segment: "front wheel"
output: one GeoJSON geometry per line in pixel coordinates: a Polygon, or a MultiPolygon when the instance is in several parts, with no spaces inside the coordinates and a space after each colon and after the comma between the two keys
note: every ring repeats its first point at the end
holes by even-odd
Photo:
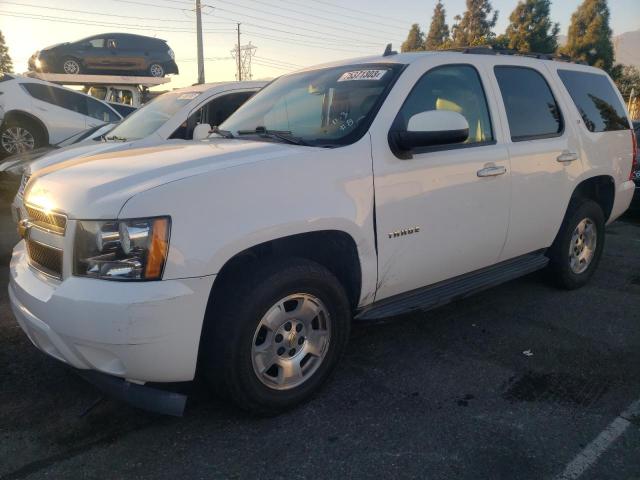
{"type": "Polygon", "coordinates": [[[550,264],[549,268],[555,283],[562,288],[569,289],[575,289],[584,286],[594,274],[603,252],[605,237],[605,218],[602,209],[595,201],[574,199],[571,204],[562,226],[549,252],[550,264]]]}
{"type": "Polygon", "coordinates": [[[201,368],[214,389],[229,395],[239,407],[254,413],[268,415],[278,413],[308,399],[318,390],[334,369],[347,344],[351,317],[349,302],[342,286],[333,274],[317,263],[301,259],[291,259],[271,262],[255,271],[248,282],[246,276],[239,281],[229,284],[218,300],[220,302],[208,320],[203,341],[204,356],[201,368]]]}
{"type": "Polygon", "coordinates": [[[76,75],[80,74],[82,69],[80,63],[77,59],[73,58],[65,58],[62,65],[62,69],[65,74],[76,75]]]}

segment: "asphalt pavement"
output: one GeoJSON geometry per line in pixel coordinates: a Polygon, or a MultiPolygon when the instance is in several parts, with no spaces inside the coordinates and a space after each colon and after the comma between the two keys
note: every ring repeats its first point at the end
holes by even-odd
{"type": "Polygon", "coordinates": [[[0,219],[0,479],[45,478],[251,478],[344,478],[513,479],[640,479],[640,216],[624,218],[608,228],[604,258],[591,284],[579,291],[560,291],[548,285],[542,273],[531,275],[430,312],[408,315],[373,324],[355,324],[346,355],[333,378],[316,398],[289,413],[269,419],[251,417],[211,396],[199,381],[182,387],[191,395],[184,418],[170,418],[147,413],[103,396],[66,367],[36,350],[18,327],[8,307],[7,283],[10,246],[15,239],[4,195],[0,219]]]}

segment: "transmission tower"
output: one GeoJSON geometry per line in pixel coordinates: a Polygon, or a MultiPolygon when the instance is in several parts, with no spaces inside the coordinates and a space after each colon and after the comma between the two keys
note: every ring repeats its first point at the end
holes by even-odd
{"type": "Polygon", "coordinates": [[[237,27],[237,31],[238,41],[235,47],[231,52],[231,54],[237,65],[236,78],[239,81],[252,79],[251,62],[252,58],[255,54],[257,47],[252,45],[250,41],[248,45],[241,46],[240,39],[240,25],[238,22],[237,27]]]}

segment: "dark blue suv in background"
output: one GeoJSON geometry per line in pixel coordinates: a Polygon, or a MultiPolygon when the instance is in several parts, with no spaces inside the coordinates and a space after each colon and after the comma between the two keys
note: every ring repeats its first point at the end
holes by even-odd
{"type": "Polygon", "coordinates": [[[174,53],[165,40],[133,34],[117,33],[107,33],[89,37],[75,42],[57,44],[43,49],[35,53],[29,60],[28,64],[29,70],[50,73],[78,74],[85,73],[100,73],[107,74],[111,73],[163,77],[167,74],[179,74],[175,60],[174,53]]]}

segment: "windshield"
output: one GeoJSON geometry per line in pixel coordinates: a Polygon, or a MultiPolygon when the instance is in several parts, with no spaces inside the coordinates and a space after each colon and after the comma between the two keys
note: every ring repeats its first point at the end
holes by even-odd
{"type": "Polygon", "coordinates": [[[265,139],[264,132],[284,133],[307,145],[322,146],[335,146],[353,143],[364,134],[402,67],[398,64],[369,64],[336,67],[299,73],[281,77],[270,84],[253,97],[220,126],[220,130],[228,132],[235,136],[243,136],[254,134],[257,139],[265,139]]]}
{"type": "Polygon", "coordinates": [[[199,92],[171,92],[161,95],[126,117],[118,126],[111,131],[107,138],[121,141],[134,140],[144,138],[153,133],[168,121],[173,115],[199,95],[199,92]]]}

